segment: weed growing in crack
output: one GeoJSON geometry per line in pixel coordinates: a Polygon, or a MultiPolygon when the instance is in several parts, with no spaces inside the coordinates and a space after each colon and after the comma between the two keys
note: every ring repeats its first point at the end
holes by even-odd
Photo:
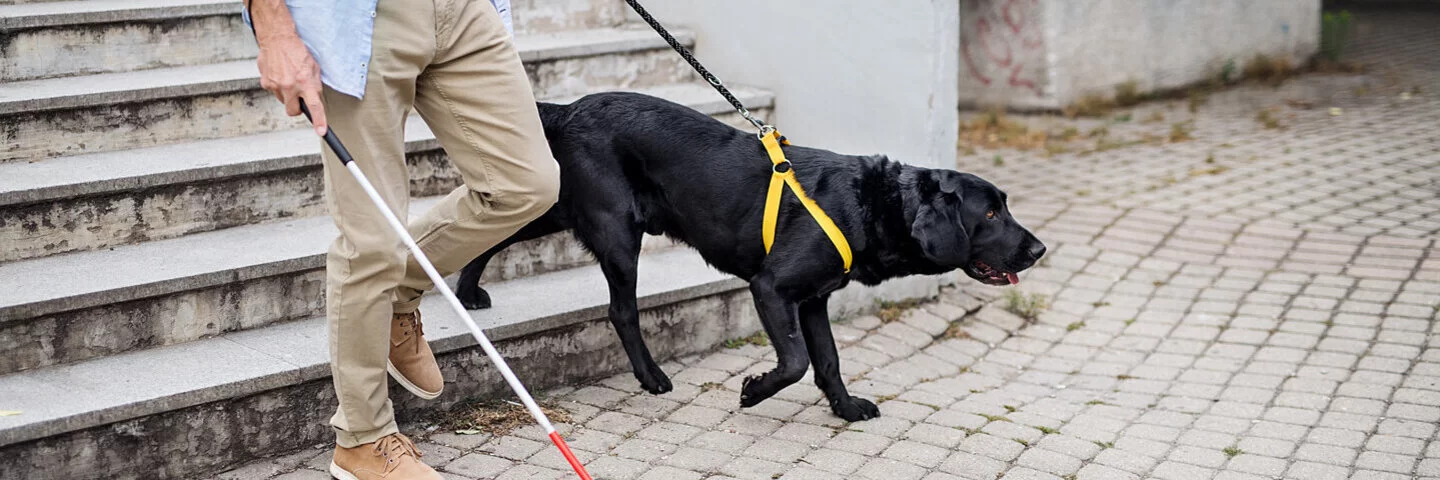
{"type": "Polygon", "coordinates": [[[1045,295],[1037,293],[1026,294],[1014,289],[1006,290],[1004,297],[1005,303],[1004,309],[1008,311],[1028,320],[1032,321],[1049,308],[1049,304],[1048,299],[1045,295]]]}
{"type": "Polygon", "coordinates": [[[897,301],[877,300],[878,310],[876,314],[884,323],[890,323],[900,319],[906,312],[917,307],[925,301],[925,299],[913,298],[897,301]]]}
{"type": "Polygon", "coordinates": [[[747,337],[731,339],[724,342],[724,347],[728,349],[735,349],[740,348],[746,345],[765,346],[770,346],[769,338],[763,332],[758,332],[747,337]]]}

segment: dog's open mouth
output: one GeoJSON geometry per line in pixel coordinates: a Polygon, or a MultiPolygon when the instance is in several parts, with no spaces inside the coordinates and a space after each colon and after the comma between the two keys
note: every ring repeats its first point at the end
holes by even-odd
{"type": "Polygon", "coordinates": [[[1014,285],[1019,283],[1018,275],[1013,272],[1002,271],[994,268],[982,261],[975,261],[971,269],[972,276],[984,283],[992,285],[1014,285]]]}

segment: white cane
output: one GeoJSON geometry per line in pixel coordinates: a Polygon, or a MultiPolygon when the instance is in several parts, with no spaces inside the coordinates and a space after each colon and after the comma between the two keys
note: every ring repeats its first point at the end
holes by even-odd
{"type": "MultiPolygon", "coordinates": [[[[458,317],[462,319],[477,342],[533,417],[544,429],[550,438],[582,480],[592,480],[589,475],[530,394],[486,336],[470,316],[468,312],[408,232],[407,227],[396,217],[353,159],[333,131],[328,129],[323,138],[343,165],[349,170],[374,204],[381,212],[393,230],[398,234],[417,262],[426,273],[436,288],[452,307],[458,317]]],[[[313,122],[309,109],[302,98],[300,102],[300,110],[313,122]]]]}

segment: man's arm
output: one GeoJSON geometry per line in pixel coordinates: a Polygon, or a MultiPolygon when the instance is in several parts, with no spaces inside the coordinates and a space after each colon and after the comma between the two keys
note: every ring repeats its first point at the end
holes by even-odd
{"type": "Polygon", "coordinates": [[[286,113],[291,116],[301,115],[299,102],[302,98],[312,114],[316,134],[323,136],[327,128],[325,111],[320,97],[323,88],[319,67],[298,35],[292,16],[283,0],[244,0],[249,12],[259,48],[258,63],[262,87],[273,94],[285,105],[286,113]]]}

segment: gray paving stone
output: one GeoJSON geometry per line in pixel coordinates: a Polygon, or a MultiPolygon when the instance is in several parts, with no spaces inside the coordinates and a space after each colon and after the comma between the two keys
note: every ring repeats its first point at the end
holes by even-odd
{"type": "Polygon", "coordinates": [[[472,453],[461,457],[442,467],[446,471],[467,476],[473,478],[492,478],[512,468],[515,464],[512,460],[482,453],[472,453]]]}
{"type": "Polygon", "coordinates": [[[1214,470],[1188,464],[1170,461],[1160,463],[1151,474],[1156,478],[1164,480],[1206,480],[1212,478],[1217,473],[1214,470]]]}
{"type": "Polygon", "coordinates": [[[677,445],[650,440],[640,439],[630,439],[623,442],[609,452],[621,457],[651,463],[655,460],[673,453],[679,449],[677,445]]]}
{"type": "Polygon", "coordinates": [[[651,469],[639,477],[642,480],[699,480],[704,478],[701,473],[667,466],[660,466],[651,469]]]}
{"type": "Polygon", "coordinates": [[[1349,469],[1342,467],[1331,465],[1300,461],[1292,464],[1287,470],[1284,477],[1288,479],[1311,480],[1343,480],[1349,477],[1349,469]]]}
{"type": "Polygon", "coordinates": [[[272,477],[282,470],[281,466],[272,461],[264,461],[250,464],[221,474],[218,477],[223,480],[242,480],[263,479],[272,477]]]}
{"type": "Polygon", "coordinates": [[[859,478],[878,480],[894,479],[899,480],[917,480],[925,476],[927,470],[923,467],[888,458],[877,458],[869,461],[856,472],[855,476],[859,478]]]}
{"type": "Polygon", "coordinates": [[[826,447],[863,455],[877,455],[890,445],[891,440],[882,436],[868,433],[853,431],[844,431],[835,436],[825,444],[826,447]]]}
{"type": "Polygon", "coordinates": [[[1081,460],[1067,455],[1042,448],[1032,448],[1027,450],[1019,456],[1014,464],[1059,476],[1064,476],[1074,474],[1081,468],[1082,464],[1081,460]]]}
{"type": "Polygon", "coordinates": [[[1417,461],[1412,457],[1375,451],[1366,451],[1359,454],[1355,464],[1356,469],[1367,469],[1403,473],[1409,473],[1417,461]]]}
{"type": "Polygon", "coordinates": [[[704,472],[714,471],[729,461],[731,457],[725,453],[683,446],[676,452],[661,459],[662,464],[683,469],[704,472]]]}
{"type": "Polygon", "coordinates": [[[1095,463],[1135,474],[1143,474],[1149,472],[1155,465],[1159,463],[1157,459],[1144,455],[1111,448],[1107,448],[1099,453],[1094,459],[1095,463]]]}
{"type": "Polygon", "coordinates": [[[329,480],[332,478],[329,474],[313,470],[297,470],[274,477],[273,478],[277,480],[329,480]]]}
{"type": "Polygon", "coordinates": [[[859,469],[867,460],[866,456],[839,450],[827,449],[816,449],[801,459],[804,463],[818,469],[823,470],[830,474],[848,475],[859,469]]]}

